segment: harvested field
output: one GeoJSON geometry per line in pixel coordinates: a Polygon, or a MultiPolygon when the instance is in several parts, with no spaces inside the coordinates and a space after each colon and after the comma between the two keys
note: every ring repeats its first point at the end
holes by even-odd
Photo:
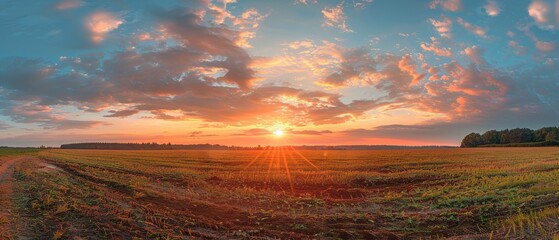
{"type": "Polygon", "coordinates": [[[511,148],[361,151],[329,150],[297,150],[287,147],[274,147],[266,150],[196,151],[163,150],[159,151],[50,150],[0,154],[2,205],[7,207],[0,214],[0,223],[4,238],[31,238],[62,239],[80,237],[86,239],[110,238],[115,239],[145,238],[160,239],[417,239],[453,238],[458,239],[553,239],[559,229],[559,148],[511,148]]]}

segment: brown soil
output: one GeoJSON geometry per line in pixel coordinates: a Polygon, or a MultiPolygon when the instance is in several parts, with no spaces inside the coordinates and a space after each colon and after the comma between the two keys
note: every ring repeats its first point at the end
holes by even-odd
{"type": "Polygon", "coordinates": [[[12,185],[12,181],[14,164],[21,159],[9,159],[0,162],[0,207],[0,227],[0,239],[11,239],[13,234],[12,230],[14,225],[12,212],[13,208],[12,202],[13,194],[12,185]]]}
{"type": "Polygon", "coordinates": [[[29,235],[25,228],[26,224],[25,216],[15,213],[15,207],[13,203],[15,193],[13,185],[15,169],[24,163],[37,164],[43,168],[47,165],[39,158],[25,157],[20,157],[18,158],[12,158],[0,160],[0,228],[0,239],[16,239],[13,237],[17,236],[17,239],[28,239],[24,237],[29,235]]]}

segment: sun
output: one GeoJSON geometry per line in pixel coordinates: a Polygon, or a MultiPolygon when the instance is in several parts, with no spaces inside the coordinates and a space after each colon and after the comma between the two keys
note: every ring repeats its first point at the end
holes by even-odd
{"type": "Polygon", "coordinates": [[[284,131],[281,129],[276,129],[273,133],[275,136],[280,137],[284,135],[284,131]]]}

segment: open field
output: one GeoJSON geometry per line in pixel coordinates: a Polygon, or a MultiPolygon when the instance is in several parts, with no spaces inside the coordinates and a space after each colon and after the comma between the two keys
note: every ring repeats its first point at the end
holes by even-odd
{"type": "Polygon", "coordinates": [[[144,238],[181,239],[257,239],[262,238],[303,239],[433,239],[448,237],[459,239],[554,239],[559,231],[559,148],[502,148],[368,151],[332,151],[306,150],[296,151],[284,147],[258,151],[172,151],[46,150],[39,152],[0,153],[0,181],[3,209],[0,213],[0,236],[8,239],[18,237],[55,239],[81,237],[85,239],[111,238],[116,239],[144,238]]]}

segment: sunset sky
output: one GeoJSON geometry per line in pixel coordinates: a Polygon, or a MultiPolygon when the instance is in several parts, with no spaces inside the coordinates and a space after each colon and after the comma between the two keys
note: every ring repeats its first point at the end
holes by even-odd
{"type": "Polygon", "coordinates": [[[57,146],[62,143],[83,142],[131,142],[214,143],[230,145],[348,144],[458,145],[465,134],[493,129],[525,127],[559,126],[559,0],[413,0],[169,0],[147,1],[130,0],[108,1],[77,0],[43,1],[0,0],[0,145],[17,146],[57,146]],[[273,135],[278,130],[284,131],[283,136],[273,135]]]}

